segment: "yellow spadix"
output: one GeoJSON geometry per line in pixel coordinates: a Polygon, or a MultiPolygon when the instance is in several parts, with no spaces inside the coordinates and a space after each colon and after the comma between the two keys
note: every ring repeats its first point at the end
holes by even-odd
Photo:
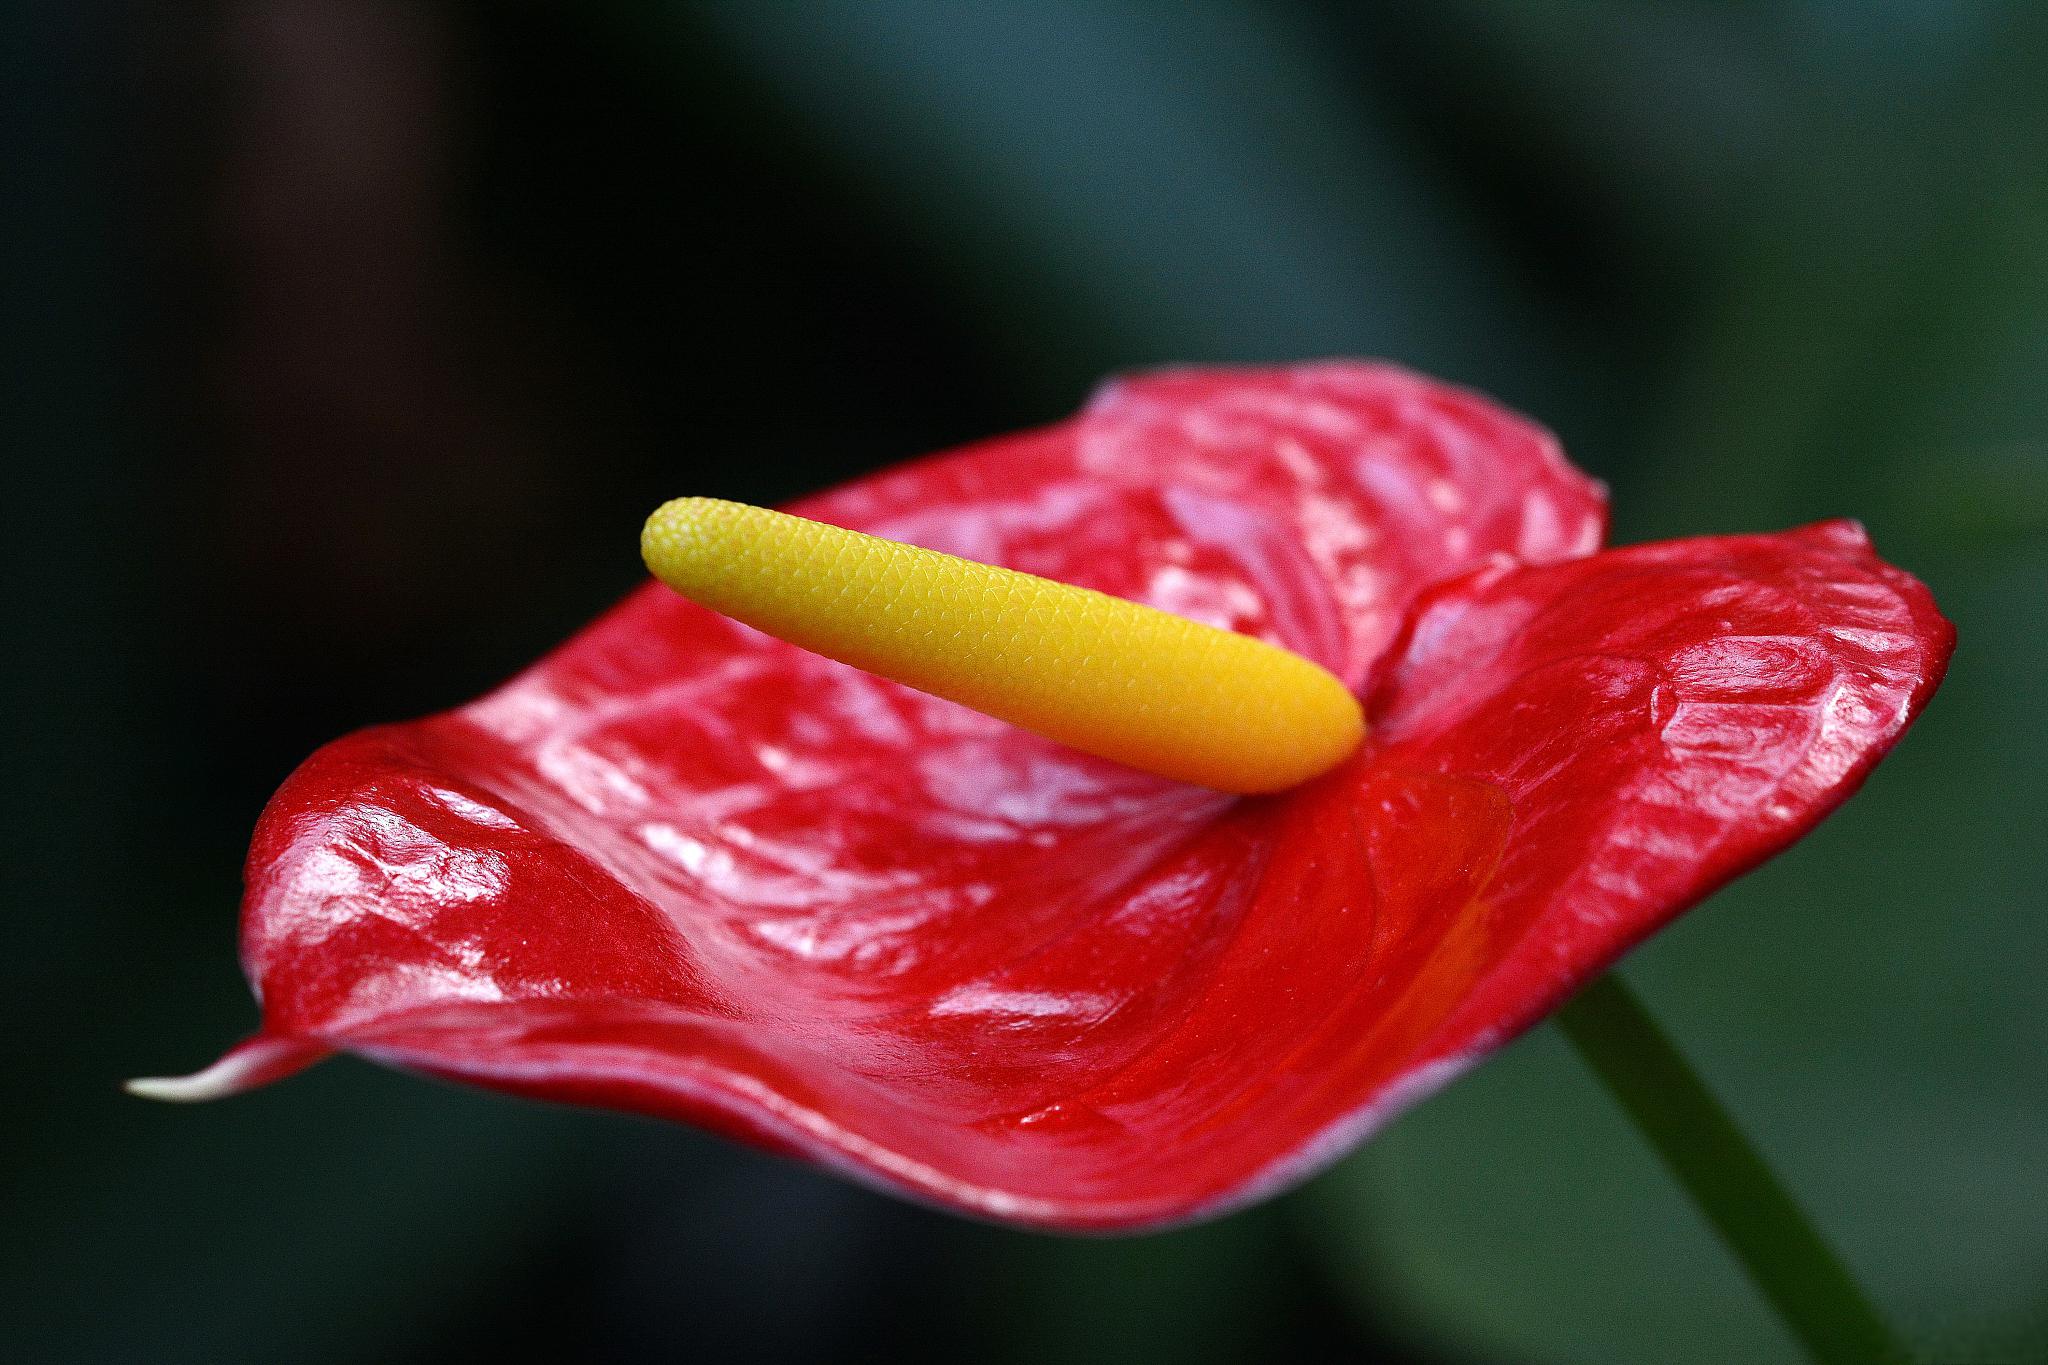
{"type": "Polygon", "coordinates": [[[655,577],[694,601],[798,646],[961,704],[1082,750],[1169,778],[1230,792],[1259,793],[1285,789],[1327,771],[1355,750],[1365,730],[1361,708],[1342,683],[1325,669],[1287,650],[1106,594],[748,505],[707,498],[683,498],[666,503],[650,517],[642,533],[642,555],[655,577]]]}

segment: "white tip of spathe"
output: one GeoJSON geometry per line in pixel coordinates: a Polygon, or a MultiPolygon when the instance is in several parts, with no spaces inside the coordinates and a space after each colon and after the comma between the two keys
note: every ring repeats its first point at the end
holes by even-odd
{"type": "Polygon", "coordinates": [[[197,1103],[222,1098],[237,1092],[238,1087],[217,1074],[225,1068],[224,1062],[186,1076],[139,1077],[124,1081],[122,1087],[128,1094],[142,1098],[173,1103],[197,1103]]]}
{"type": "Polygon", "coordinates": [[[126,1093],[146,1099],[172,1103],[201,1103],[220,1099],[251,1090],[288,1075],[329,1054],[324,1047],[294,1039],[257,1036],[236,1047],[208,1067],[188,1075],[133,1078],[122,1084],[126,1093]]]}

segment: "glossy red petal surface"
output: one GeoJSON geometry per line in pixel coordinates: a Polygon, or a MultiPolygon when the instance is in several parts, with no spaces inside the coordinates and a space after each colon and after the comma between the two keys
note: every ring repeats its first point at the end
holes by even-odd
{"type": "Polygon", "coordinates": [[[1302,1175],[1452,1071],[1533,1020],[1628,945],[1728,876],[1784,845],[1851,789],[1930,692],[1950,641],[1923,588],[1875,560],[1852,528],[1650,547],[1583,559],[1600,534],[1600,498],[1538,431],[1474,398],[1382,366],[1162,374],[1111,386],[1075,421],[910,466],[811,501],[806,514],[1143,599],[1285,643],[1372,687],[1373,737],[1347,767],[1285,797],[1234,801],[1134,774],[772,641],[649,587],[494,695],[440,717],[356,734],[315,754],[266,810],[251,851],[243,959],[264,1003],[263,1040],[230,1058],[220,1086],[264,1080],[329,1047],[528,1094],[640,1110],[701,1123],[972,1213],[1064,1227],[1131,1228],[1214,1212],[1302,1175]]]}

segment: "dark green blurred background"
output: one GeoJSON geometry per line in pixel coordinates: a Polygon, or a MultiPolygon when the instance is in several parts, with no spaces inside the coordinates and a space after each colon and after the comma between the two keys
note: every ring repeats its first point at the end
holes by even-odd
{"type": "Polygon", "coordinates": [[[1861,516],[1888,555],[1931,581],[1964,641],[1944,694],[1863,794],[1811,840],[1665,934],[1626,970],[1906,1332],[1933,1361],[2043,1360],[2048,1331],[2048,1060],[2043,1013],[2048,855],[2048,26],[2037,3],[1402,0],[1377,5],[1024,3],[438,4],[345,0],[121,5],[16,0],[0,48],[5,367],[5,1057],[0,1357],[37,1361],[245,1362],[714,1359],[1767,1361],[1792,1349],[1725,1255],[1550,1029],[1540,1030],[1302,1192],[1217,1225],[1134,1242],[1061,1241],[955,1222],[677,1128],[512,1102],[336,1062],[261,1095],[190,1111],[124,1099],[119,1077],[199,1065],[254,1020],[232,953],[240,851],[260,803],[300,756],[347,728],[442,707],[494,684],[634,583],[639,518],[683,491],[773,501],[925,449],[1066,413],[1104,371],[1162,361],[1381,354],[1489,391],[1557,428],[1580,463],[1612,482],[1619,541],[1861,516]]]}

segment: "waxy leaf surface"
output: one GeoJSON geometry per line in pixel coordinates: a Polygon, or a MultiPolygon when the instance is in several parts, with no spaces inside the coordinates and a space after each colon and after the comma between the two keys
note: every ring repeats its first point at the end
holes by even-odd
{"type": "Polygon", "coordinates": [[[1604,502],[1542,431],[1480,399],[1387,366],[1332,363],[1280,369],[1172,371],[1113,383],[1072,421],[905,466],[793,507],[826,521],[1115,593],[1274,641],[1328,666],[1366,698],[1371,731],[1359,754],[1328,776],[1276,798],[1232,799],[1125,770],[769,639],[650,584],[499,691],[447,714],[346,737],[310,758],[265,810],[250,855],[242,956],[263,1003],[262,1031],[192,1085],[245,1089],[337,1049],[527,1095],[641,1111],[704,1125],[939,1204],[995,1218],[1063,1228],[1141,1228],[1221,1211],[1299,1179],[1554,1006],[1623,951],[1721,883],[1792,841],[1853,789],[1932,692],[1953,640],[1921,585],[1877,560],[1851,524],[1598,552],[1604,502]]]}

